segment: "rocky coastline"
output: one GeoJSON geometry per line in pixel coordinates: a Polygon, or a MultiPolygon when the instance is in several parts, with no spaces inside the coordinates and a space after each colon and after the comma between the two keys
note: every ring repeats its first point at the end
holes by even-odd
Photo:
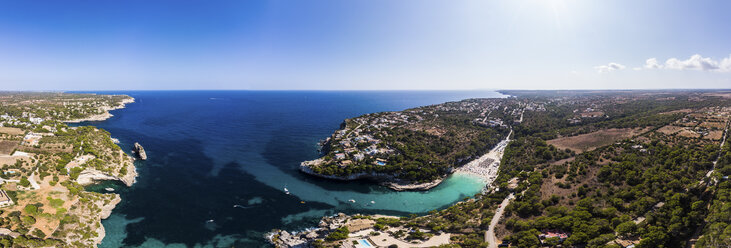
{"type": "Polygon", "coordinates": [[[104,181],[115,180],[124,183],[127,187],[131,187],[136,181],[137,174],[135,166],[131,163],[127,165],[127,174],[120,177],[118,176],[113,176],[95,169],[88,168],[81,172],[76,180],[79,184],[84,186],[92,184],[100,181],[104,181]]]}
{"type": "Polygon", "coordinates": [[[68,123],[78,123],[88,121],[102,121],[110,118],[113,116],[109,111],[120,109],[124,108],[127,104],[135,102],[135,98],[130,97],[123,100],[122,101],[119,105],[110,107],[104,107],[100,109],[105,112],[104,113],[90,116],[89,117],[69,120],[62,121],[68,123]]]}
{"type": "MultiPolygon", "coordinates": [[[[118,194],[114,194],[114,198],[108,203],[107,204],[103,204],[101,208],[101,212],[99,216],[98,222],[101,222],[101,220],[106,219],[111,215],[112,211],[116,206],[118,204],[121,202],[121,198],[118,194]]],[[[103,225],[100,224],[97,229],[96,231],[99,235],[91,240],[94,242],[92,243],[96,245],[100,244],[106,235],[106,233],[103,225]]]]}
{"type": "MultiPolygon", "coordinates": [[[[333,216],[326,216],[321,219],[317,227],[309,228],[305,230],[297,232],[290,232],[283,230],[275,229],[266,234],[266,239],[273,245],[278,248],[285,247],[289,248],[294,247],[314,247],[313,242],[319,239],[321,240],[326,238],[332,232],[340,228],[345,227],[352,231],[351,229],[357,229],[364,230],[372,227],[375,222],[369,219],[355,218],[353,216],[342,213],[339,213],[333,216]]],[[[394,216],[376,215],[369,216],[369,218],[399,218],[394,216]]]]}
{"type": "Polygon", "coordinates": [[[311,166],[324,162],[322,158],[302,162],[299,167],[300,171],[306,174],[327,179],[344,181],[363,180],[370,180],[378,182],[381,185],[396,191],[426,191],[439,185],[446,177],[445,176],[432,181],[423,183],[417,183],[399,179],[390,174],[382,173],[355,173],[348,176],[324,175],[313,171],[311,166]]]}
{"type": "MultiPolygon", "coordinates": [[[[113,180],[123,182],[127,187],[131,187],[136,181],[138,174],[134,162],[134,158],[126,154],[122,153],[123,158],[121,166],[125,166],[126,173],[123,175],[114,176],[104,172],[91,168],[86,168],[81,172],[75,181],[81,185],[88,185],[103,181],[108,181],[113,180]]],[[[100,244],[106,235],[104,227],[101,223],[101,220],[108,218],[111,214],[113,210],[122,200],[119,194],[113,193],[106,193],[113,195],[113,199],[108,202],[100,202],[98,203],[101,210],[98,215],[86,216],[86,218],[89,218],[95,221],[98,225],[96,232],[98,235],[91,240],[95,248],[99,244],[100,244]]],[[[99,121],[104,120],[112,116],[108,111],[117,109],[124,108],[125,104],[134,102],[133,97],[122,101],[121,105],[110,108],[105,108],[106,113],[98,116],[93,116],[88,118],[76,120],[76,122],[87,121],[99,121]]]]}

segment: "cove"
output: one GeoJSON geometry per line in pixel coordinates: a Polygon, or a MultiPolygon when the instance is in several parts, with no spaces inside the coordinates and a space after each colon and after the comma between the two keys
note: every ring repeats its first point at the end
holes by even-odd
{"type": "Polygon", "coordinates": [[[90,190],[101,192],[111,186],[123,199],[109,219],[102,221],[108,233],[100,247],[208,247],[231,246],[259,247],[266,245],[263,235],[272,229],[300,230],[317,224],[321,217],[339,212],[350,213],[402,215],[419,214],[447,207],[456,202],[480,192],[485,185],[482,180],[466,175],[453,175],[432,190],[421,192],[398,192],[364,181],[342,182],[321,179],[302,174],[297,169],[301,161],[317,158],[317,142],[331,134],[344,119],[375,112],[402,110],[408,108],[478,97],[506,97],[493,91],[134,91],[130,92],[96,92],[102,94],[128,94],[137,100],[123,109],[113,111],[114,117],[100,122],[81,123],[107,129],[126,152],[134,142],[139,142],[147,149],[148,161],[136,161],[139,176],[135,185],[129,188],[110,182],[89,186],[90,190]],[[288,187],[291,194],[285,194],[283,187],[288,187]]]}

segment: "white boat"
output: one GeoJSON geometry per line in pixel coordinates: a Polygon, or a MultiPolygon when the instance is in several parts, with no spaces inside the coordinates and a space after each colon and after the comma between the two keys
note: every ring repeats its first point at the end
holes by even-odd
{"type": "Polygon", "coordinates": [[[104,189],[109,192],[113,192],[115,190],[112,188],[108,188],[110,187],[104,189]]]}
{"type": "Polygon", "coordinates": [[[353,203],[357,202],[353,199],[348,200],[349,202],[353,203]]]}
{"type": "Polygon", "coordinates": [[[371,204],[375,204],[375,201],[370,201],[371,204]]]}
{"type": "Polygon", "coordinates": [[[285,186],[284,189],[285,194],[289,195],[291,193],[289,191],[285,186]]]}

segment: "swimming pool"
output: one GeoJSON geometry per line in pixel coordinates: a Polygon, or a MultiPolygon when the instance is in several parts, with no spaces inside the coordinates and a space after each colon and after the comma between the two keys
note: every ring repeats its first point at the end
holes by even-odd
{"type": "Polygon", "coordinates": [[[363,247],[374,247],[365,239],[361,239],[357,241],[360,243],[363,247]]]}

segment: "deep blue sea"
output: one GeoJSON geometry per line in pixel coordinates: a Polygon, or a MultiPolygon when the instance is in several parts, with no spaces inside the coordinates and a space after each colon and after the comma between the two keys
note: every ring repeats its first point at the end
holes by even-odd
{"type": "Polygon", "coordinates": [[[302,174],[297,169],[300,161],[318,158],[317,142],[329,136],[344,119],[374,112],[402,110],[408,108],[470,98],[504,96],[492,91],[176,91],[132,91],[128,92],[96,92],[102,94],[128,94],[137,101],[111,113],[115,116],[105,121],[81,123],[105,129],[121,141],[120,146],[129,153],[134,142],[140,142],[147,151],[148,161],[135,161],[139,175],[136,184],[129,188],[112,181],[87,187],[101,193],[105,187],[113,187],[123,200],[103,223],[107,234],[100,247],[267,247],[263,234],[273,229],[299,230],[316,225],[321,217],[339,212],[368,214],[373,213],[397,215],[420,214],[445,207],[480,191],[484,185],[480,180],[464,176],[452,176],[437,187],[427,192],[397,192],[365,182],[339,182],[321,179],[302,174]],[[292,192],[289,196],[283,192],[284,186],[292,192]]]}

